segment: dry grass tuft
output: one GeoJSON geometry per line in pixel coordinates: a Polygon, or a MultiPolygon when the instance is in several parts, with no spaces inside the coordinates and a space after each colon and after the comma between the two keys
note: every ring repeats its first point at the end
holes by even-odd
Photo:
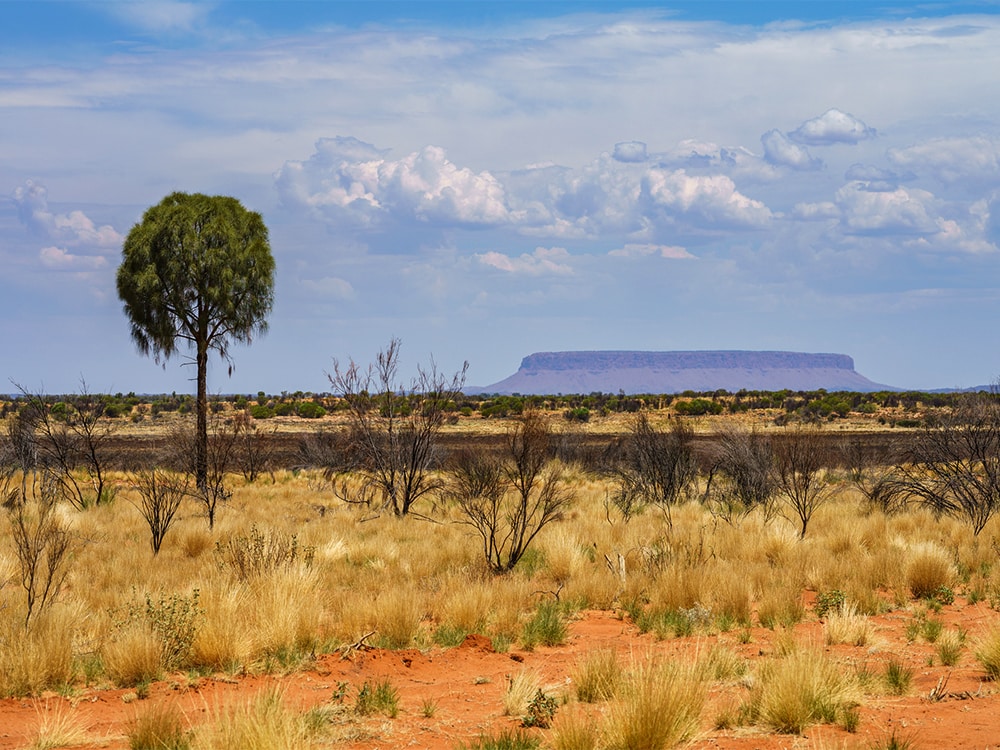
{"type": "Polygon", "coordinates": [[[625,678],[618,696],[609,706],[603,729],[603,746],[610,750],[660,750],[678,743],[688,737],[697,729],[707,690],[707,686],[697,667],[691,663],[646,661],[636,665],[625,678]]]}
{"type": "Polygon", "coordinates": [[[956,573],[952,557],[948,552],[932,542],[925,542],[915,546],[911,552],[909,562],[906,568],[907,583],[912,595],[919,599],[930,597],[940,588],[951,586],[955,579],[956,573]]]}
{"type": "Polygon", "coordinates": [[[591,650],[576,665],[571,675],[578,700],[587,703],[591,703],[612,699],[617,692],[622,678],[622,670],[615,651],[610,648],[591,650]]]}

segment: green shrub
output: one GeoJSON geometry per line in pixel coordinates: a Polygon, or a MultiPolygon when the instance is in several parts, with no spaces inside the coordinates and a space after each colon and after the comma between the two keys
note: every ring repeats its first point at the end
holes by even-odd
{"type": "Polygon", "coordinates": [[[564,644],[567,634],[567,628],[559,605],[555,602],[543,601],[539,605],[533,617],[525,625],[522,638],[524,647],[529,650],[539,645],[548,646],[554,646],[564,644]]]}
{"type": "Polygon", "coordinates": [[[558,708],[558,701],[553,697],[546,694],[539,688],[533,698],[529,701],[526,712],[522,719],[522,726],[545,729],[549,728],[558,708]]]}
{"type": "Polygon", "coordinates": [[[363,685],[359,690],[355,705],[355,712],[363,716],[368,716],[376,714],[382,714],[390,718],[394,718],[398,715],[399,707],[399,701],[398,692],[387,678],[373,685],[367,681],[363,685]]]}

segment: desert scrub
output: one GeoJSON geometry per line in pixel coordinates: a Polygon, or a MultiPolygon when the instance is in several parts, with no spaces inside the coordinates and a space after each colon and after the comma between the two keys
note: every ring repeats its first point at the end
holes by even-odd
{"type": "Polygon", "coordinates": [[[635,665],[623,680],[618,696],[609,704],[603,728],[604,746],[609,750],[659,750],[673,745],[685,739],[697,729],[707,690],[706,683],[695,664],[681,662],[645,660],[635,665]]]}
{"type": "Polygon", "coordinates": [[[522,721],[522,727],[545,729],[549,728],[559,706],[558,700],[554,697],[547,694],[540,687],[528,703],[522,721]]]}
{"type": "Polygon", "coordinates": [[[749,702],[744,708],[744,715],[781,733],[798,734],[813,723],[832,723],[844,716],[844,712],[856,706],[860,697],[860,691],[852,678],[843,672],[821,652],[813,649],[798,649],[784,658],[772,660],[761,668],[758,683],[749,702]]]}
{"type": "Polygon", "coordinates": [[[945,629],[938,638],[935,644],[938,657],[942,665],[950,667],[955,666],[959,661],[964,644],[965,638],[964,633],[956,629],[945,629]]]}
{"type": "Polygon", "coordinates": [[[295,534],[285,534],[275,530],[264,533],[253,523],[248,534],[234,536],[225,541],[216,543],[215,552],[220,568],[227,570],[238,580],[246,582],[265,574],[300,563],[306,566],[311,565],[315,554],[315,547],[301,547],[295,534]]]}
{"type": "Polygon", "coordinates": [[[136,625],[147,627],[159,643],[161,664],[164,669],[176,669],[185,665],[191,652],[198,628],[205,613],[199,605],[200,592],[195,588],[190,595],[177,594],[161,595],[155,600],[147,592],[143,603],[133,602],[127,605],[119,622],[119,627],[126,627],[136,625]]]}

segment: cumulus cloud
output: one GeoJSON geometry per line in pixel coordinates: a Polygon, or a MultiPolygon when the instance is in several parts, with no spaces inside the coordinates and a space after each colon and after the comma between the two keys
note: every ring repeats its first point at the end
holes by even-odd
{"type": "Polygon", "coordinates": [[[887,159],[896,166],[919,173],[928,173],[945,183],[953,183],[966,180],[989,184],[1000,184],[1000,140],[978,136],[963,138],[941,138],[929,140],[904,148],[892,148],[887,151],[887,159]]]}
{"type": "Polygon", "coordinates": [[[764,150],[764,157],[767,162],[776,165],[804,171],[820,169],[823,165],[822,161],[811,156],[807,149],[793,142],[781,131],[774,129],[761,136],[761,140],[764,150]]]}
{"type": "Polygon", "coordinates": [[[75,211],[65,214],[52,211],[49,205],[47,190],[44,185],[30,180],[14,190],[13,199],[18,211],[19,220],[35,235],[60,244],[66,247],[91,247],[101,249],[120,248],[124,238],[110,225],[97,226],[83,211],[75,211]]]}
{"type": "Polygon", "coordinates": [[[622,247],[609,251],[608,255],[612,257],[631,258],[656,257],[671,259],[691,259],[696,258],[684,248],[679,246],[647,244],[626,244],[622,247]]]}
{"type": "Polygon", "coordinates": [[[855,144],[867,139],[875,137],[876,131],[854,116],[833,107],[818,117],[805,121],[795,130],[788,134],[793,141],[810,145],[822,146],[840,143],[855,144]]]}
{"type": "Polygon", "coordinates": [[[444,226],[490,227],[506,223],[509,219],[504,189],[497,179],[488,172],[475,173],[452,163],[440,147],[428,146],[397,160],[386,159],[387,152],[353,138],[320,139],[312,157],[306,161],[288,161],[276,175],[276,187],[285,206],[306,208],[327,219],[352,221],[363,226],[388,221],[413,220],[423,223],[444,226]]]}
{"type": "Polygon", "coordinates": [[[794,207],[792,213],[793,217],[800,220],[811,221],[834,219],[839,219],[841,215],[841,210],[834,202],[827,201],[812,203],[797,203],[794,207]]]}
{"type": "Polygon", "coordinates": [[[521,274],[533,276],[550,275],[571,275],[573,270],[570,264],[571,256],[565,248],[557,247],[549,248],[537,247],[533,253],[525,253],[515,257],[492,251],[475,256],[481,264],[512,274],[521,274]]]}
{"type": "Polygon", "coordinates": [[[105,257],[98,255],[78,255],[70,253],[66,249],[52,246],[44,248],[39,252],[39,259],[43,266],[54,270],[71,271],[94,271],[105,267],[109,264],[105,257]]]}
{"type": "Polygon", "coordinates": [[[659,166],[671,168],[682,168],[692,171],[720,172],[734,176],[768,181],[780,177],[781,171],[744,147],[724,147],[712,142],[693,139],[685,139],[669,150],[659,155],[657,159],[659,166]]]}
{"type": "Polygon", "coordinates": [[[615,144],[613,154],[613,158],[618,161],[628,163],[640,163],[647,160],[647,146],[644,142],[636,141],[628,141],[615,144]]]}
{"type": "Polygon", "coordinates": [[[933,234],[938,228],[935,220],[934,197],[930,192],[917,189],[910,190],[900,187],[890,191],[869,191],[865,183],[853,182],[842,187],[836,194],[836,202],[842,211],[842,221],[846,231],[861,234],[893,234],[916,235],[933,234]]]}
{"type": "Polygon", "coordinates": [[[687,174],[684,170],[671,171],[657,169],[649,171],[645,178],[645,189],[655,206],[675,215],[682,215],[705,227],[762,228],[768,224],[774,216],[765,204],[740,193],[731,178],[724,175],[696,176],[687,174]]]}

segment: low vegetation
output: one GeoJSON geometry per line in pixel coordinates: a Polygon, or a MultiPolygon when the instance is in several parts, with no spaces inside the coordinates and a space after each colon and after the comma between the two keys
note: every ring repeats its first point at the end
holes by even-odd
{"type": "MultiPolygon", "coordinates": [[[[572,430],[589,430],[608,404],[604,400],[584,427],[522,404],[518,418],[490,427],[491,451],[470,444],[421,467],[419,493],[396,495],[367,469],[330,472],[330,465],[278,467],[255,442],[252,472],[234,458],[218,478],[221,489],[209,524],[204,490],[196,491],[182,461],[134,471],[101,464],[101,489],[82,502],[56,475],[65,470],[92,488],[94,467],[46,465],[30,447],[48,433],[25,425],[11,408],[0,436],[0,491],[4,505],[0,552],[0,695],[26,697],[96,685],[125,687],[141,698],[155,680],[295,671],[325,653],[459,645],[468,634],[486,635],[497,651],[557,648],[568,639],[581,609],[606,610],[649,637],[650,653],[627,655],[602,647],[582,656],[564,684],[552,685],[530,670],[512,671],[497,711],[523,726],[467,740],[465,747],[667,748],[711,727],[798,734],[819,723],[856,731],[867,697],[911,694],[914,669],[927,663],[976,669],[984,681],[1000,679],[1000,628],[966,634],[944,616],[960,602],[1000,607],[995,548],[1000,531],[992,514],[970,514],[971,491],[958,503],[930,502],[913,487],[905,503],[873,504],[866,482],[878,469],[900,488],[927,477],[927,492],[942,496],[939,471],[925,462],[872,461],[813,442],[815,427],[731,428],[716,454],[697,447],[706,427],[649,409],[623,417],[618,443],[598,455],[578,448],[572,430]],[[872,617],[892,611],[921,660],[882,652],[872,617]],[[697,654],[666,655],[677,638],[699,643],[697,654]],[[794,635],[803,622],[820,634],[810,641],[794,635]]],[[[243,705],[213,709],[193,722],[166,709],[138,710],[128,738],[133,747],[315,747],[332,722],[289,706],[279,692],[264,692],[243,705]]],[[[391,681],[355,683],[328,707],[342,722],[391,721],[402,712],[433,718],[441,711],[432,699],[405,707],[391,681]]],[[[225,434],[247,437],[247,416],[225,434]]],[[[29,408],[55,410],[55,402],[34,398],[29,408]]],[[[908,434],[949,429],[941,421],[908,434]]],[[[337,400],[322,398],[323,408],[337,414],[337,400]]],[[[435,430],[449,429],[444,415],[435,430]]]]}

